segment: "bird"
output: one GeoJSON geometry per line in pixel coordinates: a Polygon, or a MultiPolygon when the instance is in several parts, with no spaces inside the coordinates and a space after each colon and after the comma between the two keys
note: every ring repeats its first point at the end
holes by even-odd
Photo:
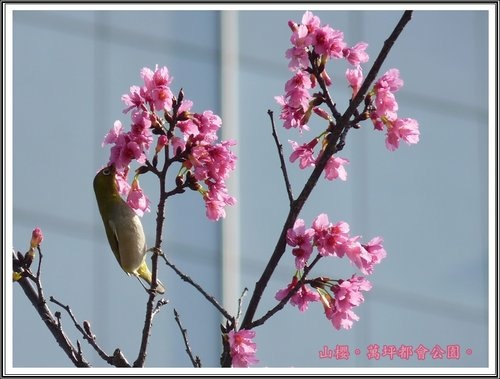
{"type": "MultiPolygon", "coordinates": [[[[133,275],[145,281],[151,286],[152,280],[152,275],[146,262],[147,245],[144,230],[140,218],[134,211],[122,198],[119,193],[115,177],[116,173],[116,167],[111,164],[101,169],[96,175],[93,181],[93,185],[98,207],[104,226],[107,238],[112,251],[121,268],[129,275],[133,275]]],[[[155,291],[160,294],[165,293],[165,287],[157,278],[155,291]]]]}

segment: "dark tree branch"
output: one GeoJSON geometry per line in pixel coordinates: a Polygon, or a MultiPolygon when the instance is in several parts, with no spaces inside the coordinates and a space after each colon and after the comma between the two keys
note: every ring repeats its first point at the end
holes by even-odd
{"type": "Polygon", "coordinates": [[[200,292],[225,318],[234,324],[235,318],[228,313],[217,301],[213,296],[208,294],[202,287],[187,275],[181,271],[172,263],[168,259],[163,253],[161,256],[164,260],[167,265],[174,270],[179,277],[184,281],[190,284],[200,292]]]}
{"type": "Polygon", "coordinates": [[[290,206],[294,200],[292,190],[287,171],[286,165],[283,154],[283,147],[279,140],[276,130],[272,111],[268,110],[267,112],[270,118],[271,122],[272,129],[272,133],[277,149],[281,165],[281,169],[282,171],[286,189],[289,200],[290,206]]]}
{"type": "MultiPolygon", "coordinates": [[[[278,240],[272,255],[260,278],[255,284],[255,288],[242,324],[242,328],[248,329],[252,327],[253,319],[263,293],[275,269],[286,249],[286,233],[288,229],[292,227],[302,208],[311,193],[324,169],[329,158],[336,152],[337,144],[344,128],[349,125],[349,120],[363,99],[370,86],[374,80],[395,41],[406,25],[411,20],[412,11],[405,11],[399,22],[389,37],[385,42],[377,58],[358,92],[343,115],[339,118],[337,124],[328,137],[327,144],[315,167],[298,198],[291,204],[290,209],[278,240]]],[[[328,95],[327,104],[334,105],[328,93],[323,93],[324,97],[328,95]]],[[[319,77],[318,82],[323,79],[319,77]]]]}
{"type": "MultiPolygon", "coordinates": [[[[58,344],[76,367],[91,367],[90,363],[80,354],[77,348],[75,348],[71,341],[60,326],[57,319],[52,313],[48,307],[42,291],[40,272],[41,258],[39,260],[39,266],[37,270],[37,278],[30,273],[30,277],[24,277],[17,281],[27,297],[37,311],[43,321],[56,340],[58,344]],[[30,282],[30,280],[35,283],[36,289],[30,282]]],[[[22,270],[22,263],[14,254],[13,259],[14,271],[22,270]]]]}
{"type": "Polygon", "coordinates": [[[81,326],[76,319],[69,305],[65,305],[57,300],[52,296],[50,296],[49,300],[62,308],[67,312],[74,324],[76,328],[82,335],[85,340],[91,345],[101,358],[109,364],[116,367],[130,367],[130,365],[126,366],[116,366],[116,360],[114,356],[110,356],[105,353],[95,341],[95,335],[93,335],[90,329],[90,326],[88,322],[84,323],[84,327],[81,326]]]}
{"type": "Polygon", "coordinates": [[[174,312],[175,320],[178,325],[182,335],[186,349],[186,353],[187,353],[190,359],[193,366],[193,367],[197,368],[201,368],[202,367],[201,362],[199,356],[194,357],[190,347],[189,344],[187,336],[187,330],[182,326],[178,313],[174,307],[174,312]]]}

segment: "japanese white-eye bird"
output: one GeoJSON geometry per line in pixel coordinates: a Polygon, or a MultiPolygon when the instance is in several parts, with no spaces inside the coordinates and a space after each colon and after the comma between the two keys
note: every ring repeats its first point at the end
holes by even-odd
{"type": "MultiPolygon", "coordinates": [[[[152,275],[146,263],[146,255],[147,249],[146,240],[142,224],[139,217],[127,203],[123,200],[119,194],[115,177],[116,171],[115,167],[112,165],[101,169],[94,178],[93,185],[99,210],[104,224],[106,234],[110,247],[122,269],[129,275],[131,274],[144,280],[150,285],[152,281],[152,275]]],[[[157,279],[156,293],[164,294],[165,288],[161,282],[157,279]]]]}

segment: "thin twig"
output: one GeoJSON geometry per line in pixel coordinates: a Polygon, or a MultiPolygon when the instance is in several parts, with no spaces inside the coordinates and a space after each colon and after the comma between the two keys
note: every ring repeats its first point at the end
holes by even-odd
{"type": "Polygon", "coordinates": [[[42,260],[43,256],[41,250],[39,246],[37,246],[37,248],[39,255],[39,262],[38,264],[36,276],[34,281],[36,285],[39,299],[45,301],[45,298],[41,282],[41,272],[42,260]]]}
{"type": "Polygon", "coordinates": [[[277,149],[279,157],[284,180],[287,193],[289,200],[290,206],[294,200],[292,190],[287,171],[286,165],[283,154],[283,147],[279,140],[275,126],[273,115],[273,111],[269,110],[267,112],[270,118],[271,122],[272,129],[272,133],[277,149]]]}
{"type": "MultiPolygon", "coordinates": [[[[156,293],[152,289],[149,294],[146,309],[145,321],[142,334],[141,343],[137,359],[136,360],[133,365],[133,367],[144,367],[145,361],[147,354],[147,348],[152,327],[154,314],[153,309],[154,300],[156,293]]],[[[157,257],[155,253],[152,258],[157,257]]]]}
{"type": "MultiPolygon", "coordinates": [[[[245,287],[241,295],[238,300],[238,306],[237,310],[236,321],[238,321],[241,316],[242,309],[242,305],[243,297],[247,294],[248,290],[249,289],[245,287]]],[[[236,322],[234,326],[236,330],[237,327],[236,322]]]]}
{"type": "Polygon", "coordinates": [[[193,367],[198,368],[202,367],[201,362],[199,356],[194,357],[190,347],[189,344],[187,336],[187,331],[182,325],[180,320],[179,315],[175,308],[174,307],[174,312],[175,320],[178,325],[182,335],[186,349],[186,353],[187,353],[190,359],[193,366],[193,367]]]}
{"type": "Polygon", "coordinates": [[[153,311],[153,316],[154,316],[160,311],[161,307],[167,304],[168,304],[168,300],[166,300],[163,298],[162,298],[157,302],[156,306],[153,311]]]}
{"type": "MultiPolygon", "coordinates": [[[[327,144],[314,169],[298,197],[291,205],[285,222],[273,252],[260,278],[255,284],[255,288],[249,303],[242,325],[243,328],[247,329],[251,327],[256,310],[265,289],[275,269],[286,250],[286,234],[288,229],[292,227],[302,208],[315,186],[329,159],[336,151],[337,144],[343,130],[349,123],[350,118],[363,99],[369,87],[374,80],[392,46],[399,35],[411,18],[412,11],[405,11],[399,22],[389,37],[385,42],[377,58],[358,92],[343,115],[339,119],[336,126],[332,131],[328,137],[327,144]]],[[[333,104],[333,101],[329,97],[326,104],[333,104]]]]}
{"type": "Polygon", "coordinates": [[[90,329],[90,325],[87,321],[85,325],[86,328],[79,324],[74,315],[69,305],[65,305],[63,304],[52,296],[50,296],[49,300],[62,308],[67,312],[74,324],[76,328],[82,335],[85,340],[91,345],[101,358],[109,364],[115,366],[115,359],[111,356],[105,353],[95,341],[95,335],[93,335],[90,329]]]}
{"type": "Polygon", "coordinates": [[[229,314],[217,301],[213,296],[209,294],[197,283],[187,275],[181,271],[172,263],[168,259],[165,254],[161,255],[167,265],[173,269],[182,280],[190,284],[200,292],[225,318],[233,323],[235,322],[234,317],[229,314]]]}
{"type": "Polygon", "coordinates": [[[305,267],[303,274],[301,278],[298,282],[279,303],[274,307],[268,311],[265,315],[258,319],[252,322],[251,328],[261,325],[265,322],[276,313],[282,309],[283,309],[293,295],[295,295],[305,282],[307,276],[310,271],[316,264],[322,256],[318,254],[309,266],[305,267]]]}

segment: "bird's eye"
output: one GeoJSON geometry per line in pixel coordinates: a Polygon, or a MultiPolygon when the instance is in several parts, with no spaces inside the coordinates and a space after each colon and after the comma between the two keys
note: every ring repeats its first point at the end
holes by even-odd
{"type": "Polygon", "coordinates": [[[111,174],[111,169],[109,168],[105,168],[105,170],[104,168],[102,172],[104,176],[105,174],[106,176],[111,174]]]}

